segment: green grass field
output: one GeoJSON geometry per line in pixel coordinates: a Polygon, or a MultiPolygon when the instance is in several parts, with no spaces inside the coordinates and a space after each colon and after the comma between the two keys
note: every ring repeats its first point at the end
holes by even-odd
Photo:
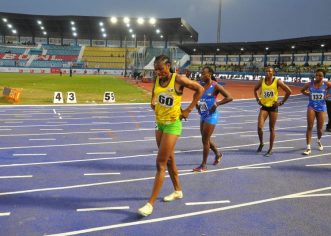
{"type": "Polygon", "coordinates": [[[44,104],[53,104],[54,91],[62,92],[65,99],[68,91],[73,91],[76,95],[77,103],[82,104],[103,103],[103,96],[106,91],[112,91],[115,95],[116,103],[125,103],[146,102],[150,102],[150,94],[146,91],[118,77],[103,75],[73,75],[73,77],[66,75],[61,76],[57,74],[23,74],[1,73],[0,76],[0,88],[1,92],[0,105],[11,104],[1,95],[4,87],[18,88],[22,89],[20,100],[17,104],[31,105],[44,104]]]}

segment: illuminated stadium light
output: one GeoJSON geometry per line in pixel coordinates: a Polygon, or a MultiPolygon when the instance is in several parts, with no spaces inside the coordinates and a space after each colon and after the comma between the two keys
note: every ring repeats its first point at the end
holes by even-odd
{"type": "Polygon", "coordinates": [[[219,47],[218,49],[217,47],[217,51],[220,51],[219,47]]]}
{"type": "Polygon", "coordinates": [[[160,38],[163,38],[163,35],[160,35],[160,38]]]}
{"type": "Polygon", "coordinates": [[[134,31],[130,28],[129,31],[131,33],[134,31]]]}
{"type": "Polygon", "coordinates": [[[135,38],[137,36],[134,34],[132,34],[132,38],[135,38]]]}
{"type": "Polygon", "coordinates": [[[115,17],[111,17],[110,21],[112,21],[110,22],[114,24],[117,23],[118,19],[115,17]]]}
{"type": "Polygon", "coordinates": [[[105,33],[104,32],[102,36],[105,38],[107,37],[107,34],[105,33]]]}
{"type": "Polygon", "coordinates": [[[44,30],[44,27],[43,26],[39,27],[42,29],[40,30],[44,30]]]}
{"type": "Polygon", "coordinates": [[[265,50],[268,51],[269,49],[269,47],[266,47],[265,50]]]}
{"type": "Polygon", "coordinates": [[[7,21],[7,19],[6,18],[1,19],[4,20],[2,21],[6,23],[7,21]]]}
{"type": "Polygon", "coordinates": [[[126,24],[127,28],[131,27],[130,26],[130,24],[126,24]]]}
{"type": "Polygon", "coordinates": [[[124,17],[123,20],[123,21],[125,24],[129,24],[130,20],[128,17],[124,17]]]}
{"type": "Polygon", "coordinates": [[[43,24],[42,23],[42,21],[38,20],[37,23],[39,25],[43,24]]]}
{"type": "Polygon", "coordinates": [[[102,31],[100,32],[105,32],[105,29],[103,28],[99,29],[102,31]]]}
{"type": "Polygon", "coordinates": [[[321,44],[321,47],[325,47],[325,44],[321,44]]]}
{"type": "Polygon", "coordinates": [[[294,44],[293,46],[291,46],[292,49],[296,49],[295,48],[294,44]]]}
{"type": "Polygon", "coordinates": [[[11,24],[7,24],[7,27],[11,29],[12,27],[12,25],[11,24]]]}
{"type": "Polygon", "coordinates": [[[244,51],[244,48],[239,49],[242,51],[244,51]]]}
{"type": "Polygon", "coordinates": [[[154,25],[156,23],[156,19],[152,17],[152,18],[149,19],[149,23],[152,25],[154,25]]]}
{"type": "Polygon", "coordinates": [[[72,29],[71,27],[72,31],[76,31],[76,27],[72,27],[72,29]]]}
{"type": "Polygon", "coordinates": [[[73,36],[76,37],[77,37],[77,33],[75,32],[73,32],[73,36]]]}
{"type": "Polygon", "coordinates": [[[99,22],[99,26],[103,26],[104,25],[103,22],[99,22]]]}
{"type": "Polygon", "coordinates": [[[144,19],[140,17],[137,19],[137,23],[140,25],[144,24],[144,19]]]}
{"type": "Polygon", "coordinates": [[[72,24],[70,25],[75,25],[75,22],[73,21],[69,22],[72,24]]]}
{"type": "Polygon", "coordinates": [[[194,48],[193,50],[195,53],[196,49],[196,48],[194,48]]]}
{"type": "Polygon", "coordinates": [[[16,34],[17,32],[14,28],[12,31],[13,34],[16,34]]]}
{"type": "Polygon", "coordinates": [[[156,33],[159,34],[161,32],[160,29],[156,29],[156,33]]]}
{"type": "Polygon", "coordinates": [[[45,31],[42,33],[45,35],[47,35],[47,32],[45,31]]]}
{"type": "Polygon", "coordinates": [[[192,34],[190,37],[191,38],[193,38],[192,34]]]}

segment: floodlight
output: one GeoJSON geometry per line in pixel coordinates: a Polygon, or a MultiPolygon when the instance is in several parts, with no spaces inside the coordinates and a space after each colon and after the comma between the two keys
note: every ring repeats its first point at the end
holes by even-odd
{"type": "Polygon", "coordinates": [[[6,23],[7,21],[7,19],[6,18],[1,19],[4,20],[2,21],[6,23]]]}
{"type": "Polygon", "coordinates": [[[321,47],[325,47],[325,44],[321,44],[321,47]]]}
{"type": "Polygon", "coordinates": [[[163,38],[163,35],[159,36],[162,38],[163,38]]]}
{"type": "Polygon", "coordinates": [[[37,21],[38,25],[41,25],[42,23],[43,22],[39,20],[37,21]]]}
{"type": "Polygon", "coordinates": [[[45,31],[42,33],[45,35],[47,35],[47,32],[45,31]]]}
{"type": "Polygon", "coordinates": [[[239,49],[242,51],[244,51],[244,48],[239,49]]]}
{"type": "Polygon", "coordinates": [[[294,44],[293,46],[291,46],[292,49],[296,49],[295,48],[294,44]]]}
{"type": "Polygon", "coordinates": [[[17,32],[14,28],[12,31],[13,34],[16,34],[17,32]]]}
{"type": "Polygon", "coordinates": [[[40,30],[44,30],[44,27],[43,26],[39,27],[42,29],[40,30]]]}
{"type": "Polygon", "coordinates": [[[104,25],[103,22],[99,22],[99,25],[102,26],[104,25]]]}
{"type": "Polygon", "coordinates": [[[135,34],[132,34],[132,38],[135,38],[135,34]]]}
{"type": "Polygon", "coordinates": [[[117,24],[118,19],[115,17],[111,17],[111,22],[115,24],[116,22],[117,24]]]}
{"type": "Polygon", "coordinates": [[[76,37],[77,35],[77,33],[75,32],[73,32],[73,36],[76,37]]]}
{"type": "Polygon", "coordinates": [[[158,35],[160,33],[160,29],[157,29],[156,32],[158,35]]]}
{"type": "Polygon", "coordinates": [[[103,28],[101,28],[101,32],[105,32],[105,29],[103,28]]]}
{"type": "Polygon", "coordinates": [[[154,25],[156,23],[156,19],[152,17],[152,18],[149,19],[149,23],[152,25],[154,25]]]}
{"type": "Polygon", "coordinates": [[[127,24],[131,21],[130,20],[128,17],[124,17],[123,20],[124,23],[127,24]]]}
{"type": "Polygon", "coordinates": [[[265,50],[268,51],[269,49],[269,47],[266,47],[265,50]]]}
{"type": "Polygon", "coordinates": [[[72,29],[71,27],[72,31],[76,31],[76,27],[72,27],[72,29]]]}
{"type": "Polygon", "coordinates": [[[75,22],[73,21],[71,21],[71,25],[75,25],[75,22]]]}
{"type": "Polygon", "coordinates": [[[106,38],[107,36],[107,34],[105,33],[103,33],[103,37],[106,38]]]}
{"type": "Polygon", "coordinates": [[[144,19],[140,17],[137,19],[137,23],[140,25],[144,24],[144,19]]]}
{"type": "Polygon", "coordinates": [[[220,51],[219,47],[218,49],[217,47],[217,51],[220,51]]]}
{"type": "Polygon", "coordinates": [[[129,31],[131,33],[134,31],[130,28],[129,31]]]}
{"type": "Polygon", "coordinates": [[[12,28],[12,25],[11,24],[7,24],[8,29],[9,28],[12,28]]]}

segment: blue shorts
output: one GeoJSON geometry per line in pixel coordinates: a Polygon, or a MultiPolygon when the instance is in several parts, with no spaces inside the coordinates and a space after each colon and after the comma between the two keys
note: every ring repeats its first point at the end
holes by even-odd
{"type": "Polygon", "coordinates": [[[205,115],[202,115],[200,121],[206,123],[214,125],[216,125],[218,121],[219,116],[219,112],[215,111],[214,113],[205,115]]]}

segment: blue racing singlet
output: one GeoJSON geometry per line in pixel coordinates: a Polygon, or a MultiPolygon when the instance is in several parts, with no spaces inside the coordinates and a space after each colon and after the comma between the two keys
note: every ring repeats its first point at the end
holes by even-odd
{"type": "MultiPolygon", "coordinates": [[[[215,116],[214,119],[216,118],[216,124],[217,122],[218,115],[218,111],[216,108],[216,111],[214,113],[210,114],[209,111],[212,106],[216,103],[216,99],[217,97],[214,92],[214,89],[217,83],[213,81],[210,86],[204,93],[200,99],[198,103],[200,109],[200,113],[201,117],[203,120],[209,116],[215,116]]],[[[208,123],[210,123],[209,121],[208,123]]]]}
{"type": "Polygon", "coordinates": [[[322,86],[319,88],[315,88],[313,82],[310,83],[309,92],[310,92],[308,108],[310,108],[318,112],[325,112],[326,110],[326,104],[325,100],[326,92],[326,84],[323,82],[322,86]]]}

